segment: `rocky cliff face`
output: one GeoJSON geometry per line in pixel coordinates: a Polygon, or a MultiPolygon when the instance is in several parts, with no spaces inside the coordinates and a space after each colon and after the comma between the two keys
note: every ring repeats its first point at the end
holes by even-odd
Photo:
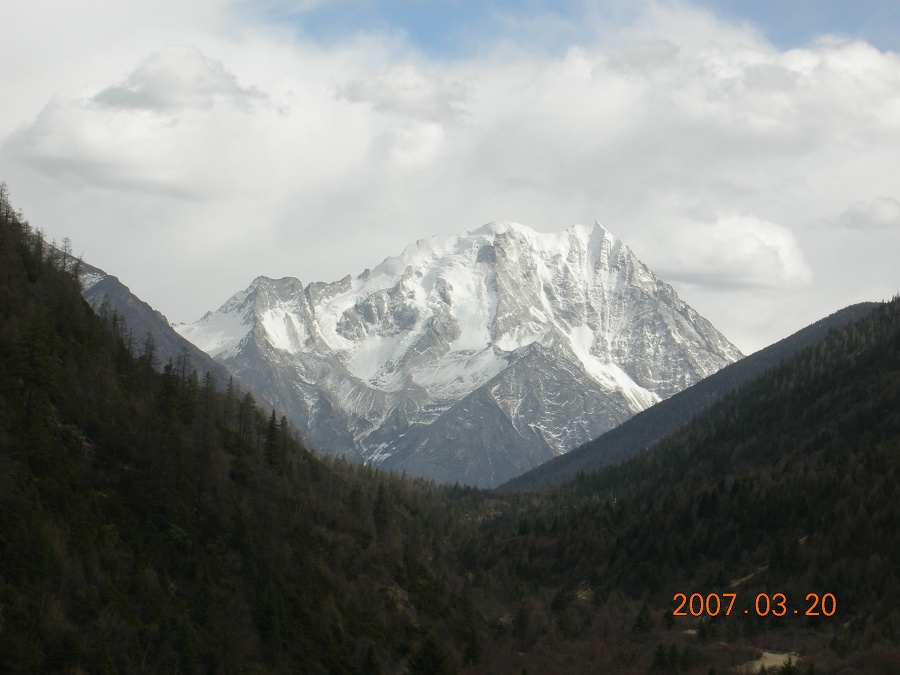
{"type": "Polygon", "coordinates": [[[625,245],[597,223],[543,235],[517,224],[494,223],[460,235],[420,241],[354,279],[303,286],[298,279],[260,279],[193,324],[175,327],[179,331],[291,416],[310,443],[324,451],[439,479],[492,487],[600,434],[741,357],[740,352],[641,263],[625,245]]]}

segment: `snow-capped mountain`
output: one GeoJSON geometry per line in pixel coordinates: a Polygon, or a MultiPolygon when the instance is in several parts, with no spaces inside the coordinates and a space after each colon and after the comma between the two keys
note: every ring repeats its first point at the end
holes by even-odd
{"type": "Polygon", "coordinates": [[[635,414],[742,357],[738,350],[639,261],[628,247],[598,224],[577,225],[561,233],[542,234],[515,223],[491,223],[477,230],[420,241],[369,271],[328,284],[262,277],[193,324],[177,326],[177,331],[223,364],[289,415],[314,448],[415,474],[480,486],[495,486],[614,427],[635,414]]]}

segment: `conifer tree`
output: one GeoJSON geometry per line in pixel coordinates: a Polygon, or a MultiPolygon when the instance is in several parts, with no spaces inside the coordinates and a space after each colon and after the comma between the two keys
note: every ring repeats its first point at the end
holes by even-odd
{"type": "Polygon", "coordinates": [[[279,428],[274,408],[272,409],[267,428],[264,449],[266,461],[269,467],[274,470],[279,468],[279,428]]]}
{"type": "Polygon", "coordinates": [[[407,671],[408,675],[448,675],[455,672],[446,653],[433,633],[429,631],[423,639],[418,649],[409,660],[407,671]]]}
{"type": "Polygon", "coordinates": [[[373,508],[373,517],[379,537],[383,535],[388,525],[389,519],[389,513],[387,497],[383,482],[380,482],[378,488],[373,508]]]}

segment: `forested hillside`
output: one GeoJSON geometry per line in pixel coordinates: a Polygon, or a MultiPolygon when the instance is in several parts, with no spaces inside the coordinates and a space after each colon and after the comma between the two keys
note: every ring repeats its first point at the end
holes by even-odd
{"type": "MultiPolygon", "coordinates": [[[[660,613],[676,609],[675,594],[737,593],[735,609],[726,619],[723,613],[697,626],[710,633],[753,642],[761,635],[781,634],[776,642],[786,649],[822,654],[822,661],[866,650],[883,651],[884,662],[862,660],[861,672],[897,672],[900,660],[900,506],[900,300],[896,298],[855,323],[827,334],[826,338],[718,403],[645,455],[623,465],[587,476],[543,496],[526,494],[508,506],[504,535],[498,535],[471,560],[474,568],[515,570],[515,576],[563,586],[571,598],[585,582],[601,597],[620,592],[645,599],[660,613]],[[757,617],[755,602],[759,593],[786,597],[786,615],[757,617]],[[832,593],[837,609],[833,616],[805,616],[815,599],[832,593]]],[[[496,519],[493,532],[505,519],[496,519]]]]}
{"type": "Polygon", "coordinates": [[[277,411],[257,409],[252,397],[178,359],[155,371],[152,343],[133,339],[115,312],[99,318],[85,303],[72,270],[8,204],[0,198],[0,672],[223,672],[388,673],[718,672],[755,659],[760,648],[796,652],[801,672],[896,673],[900,627],[898,467],[900,428],[900,300],[889,303],[723,400],[645,456],[546,493],[502,496],[388,474],[340,461],[323,461],[306,449],[277,411]],[[723,594],[738,594],[732,615],[672,617],[676,593],[723,594]],[[819,604],[820,616],[805,617],[808,593],[832,594],[837,606],[819,604]],[[757,618],[754,603],[761,592],[774,599],[767,616],[757,618]],[[776,617],[778,592],[800,613],[776,617]]]}
{"type": "Polygon", "coordinates": [[[444,507],[452,491],[355,466],[318,461],[293,437],[287,419],[256,409],[252,397],[196,372],[187,360],[170,362],[158,374],[151,342],[127,341],[128,331],[115,313],[99,319],[82,299],[74,273],[4,200],[0,213],[0,608],[0,672],[242,672],[252,668],[284,672],[376,672],[420,659],[457,664],[476,659],[479,647],[472,607],[442,550],[459,526],[444,507]]]}

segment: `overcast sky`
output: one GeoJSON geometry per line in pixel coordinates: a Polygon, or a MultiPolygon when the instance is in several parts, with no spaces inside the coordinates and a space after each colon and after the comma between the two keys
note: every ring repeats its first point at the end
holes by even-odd
{"type": "Polygon", "coordinates": [[[0,47],[0,179],[7,182],[14,204],[51,239],[71,238],[75,252],[120,279],[173,322],[195,320],[261,275],[330,282],[373,266],[418,239],[475,228],[491,220],[511,220],[548,232],[597,219],[747,354],[850,303],[891,298],[900,285],[900,2],[872,1],[709,0],[692,2],[485,0],[157,0],[153,3],[112,0],[30,0],[5,6],[0,47]]]}

